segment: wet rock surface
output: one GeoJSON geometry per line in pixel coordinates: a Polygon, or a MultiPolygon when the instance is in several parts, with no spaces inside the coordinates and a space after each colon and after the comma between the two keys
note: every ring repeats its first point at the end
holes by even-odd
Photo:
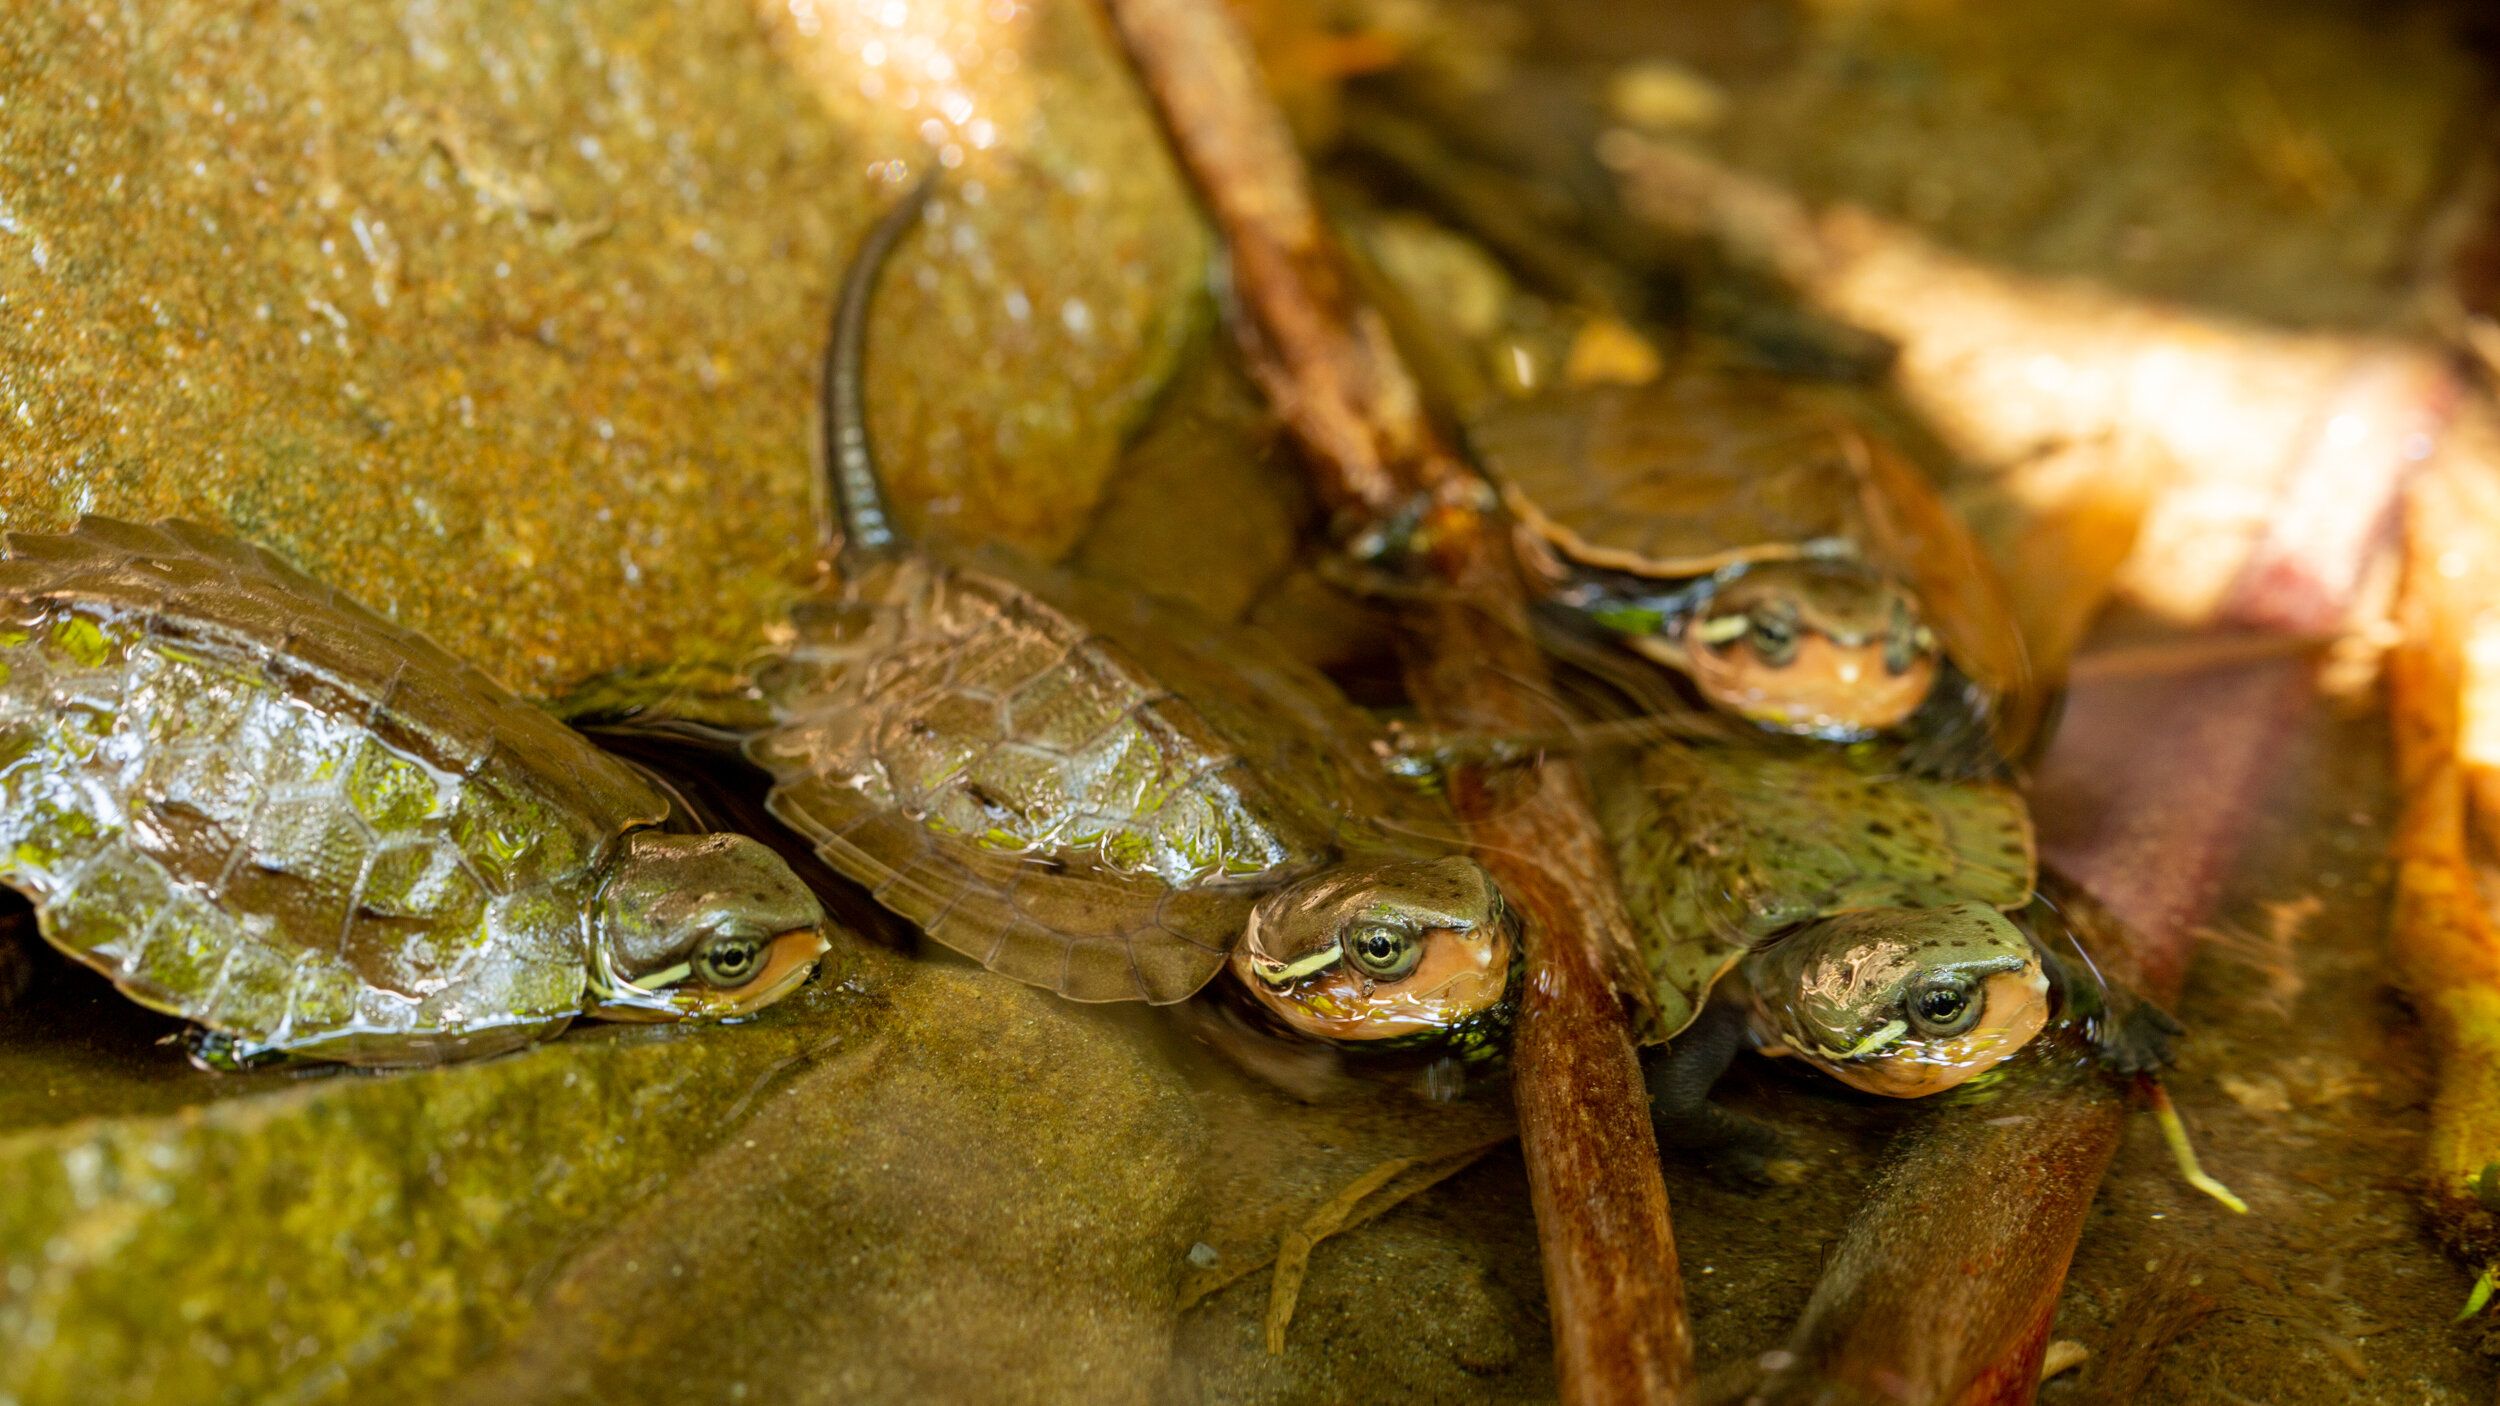
{"type": "Polygon", "coordinates": [[[50,1027],[12,1020],[9,1126],[0,1133],[0,1235],[10,1270],[0,1301],[0,1394],[27,1403],[92,1399],[101,1382],[129,1401],[323,1399],[389,1380],[419,1391],[514,1324],[547,1264],[683,1167],[785,1065],[860,1040],[872,1031],[867,997],[827,987],[746,1029],[698,1034],[672,1029],[590,1031],[513,1057],[439,1070],[372,1076],[283,1072],[221,1077],[190,1073],[157,1038],[164,1027],[65,970],[38,997],[61,1014],[50,1027]],[[43,1057],[62,1041],[76,1046],[77,1063],[43,1057]]]}
{"type": "Polygon", "coordinates": [[[1051,996],[951,965],[924,969],[883,1001],[875,1040],[793,1068],[735,1130],[565,1261],[501,1356],[453,1384],[444,1399],[528,1402],[719,1399],[825,1402],[866,1400],[1147,1401],[1169,1362],[1171,1299],[1202,1209],[1193,1177],[1206,1147],[1189,1095],[1134,1011],[1074,1011],[1051,996]]]}
{"type": "Polygon", "coordinates": [[[819,355],[837,266],[889,192],[880,162],[959,162],[926,230],[895,260],[872,334],[874,424],[905,507],[957,535],[1054,555],[1070,545],[1197,308],[1207,241],[1097,18],[1084,6],[664,3],[120,5],[46,1],[0,13],[0,308],[0,527],[55,529],[79,513],[201,516],[271,547],[528,693],[552,697],[610,671],[690,668],[741,659],[815,554],[812,446],[819,355]]]}
{"type": "MultiPolygon", "coordinates": [[[[918,962],[852,942],[839,970],[748,1026],[708,1030],[587,1026],[520,1055],[423,1072],[198,1074],[162,1042],[174,1024],[135,1010],[87,974],[42,958],[37,988],[12,1013],[0,1123],[1,1401],[89,1401],[98,1381],[129,1402],[344,1400],[383,1391],[402,1401],[950,1400],[1160,1401],[1180,1382],[1209,1381],[1175,1316],[1187,1281],[1213,1264],[1241,1274],[1214,1302],[1246,1304],[1255,1340],[1277,1238],[1381,1161],[1468,1156],[1501,1143],[1510,1115],[1495,1086],[1437,1105],[1405,1081],[1338,1075],[1321,1103],[1292,1100],[1200,1047],[1188,1021],[1140,1008],[1080,1007],[949,961],[918,962]]],[[[1416,1379],[1543,1370],[1543,1350],[1476,1268],[1465,1321],[1380,1285],[1355,1296],[1328,1278],[1295,1334],[1294,1368],[1356,1381],[1414,1313],[1441,1325],[1416,1379]],[[1393,1308],[1359,1333],[1344,1331],[1375,1291],[1393,1308]]],[[[1389,1263],[1323,1241],[1324,1264],[1442,1276],[1437,1234],[1408,1234],[1389,1263]]],[[[1534,1282],[1534,1232],[1502,1192],[1490,1224],[1534,1282]]]]}

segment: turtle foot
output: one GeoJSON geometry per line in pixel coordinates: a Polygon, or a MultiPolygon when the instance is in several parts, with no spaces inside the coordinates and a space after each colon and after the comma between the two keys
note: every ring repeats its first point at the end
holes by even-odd
{"type": "Polygon", "coordinates": [[[2135,1000],[2104,1018],[2095,1035],[2101,1064],[2116,1074],[2131,1075],[2155,1073],[2175,1062],[2175,1042],[2183,1032],[2182,1026],[2160,1007],[2148,1001],[2135,1000]]]}
{"type": "Polygon", "coordinates": [[[1662,1152],[1689,1154],[1719,1178],[1742,1187],[1786,1186],[1800,1184],[1810,1175],[1811,1163],[1797,1151],[1788,1135],[1773,1125],[1709,1102],[1689,1108],[1653,1110],[1653,1124],[1662,1152]]]}
{"type": "Polygon", "coordinates": [[[1393,721],[1373,747],[1389,775],[1426,794],[1442,791],[1452,773],[1463,768],[1494,768],[1524,765],[1542,756],[1539,739],[1491,734],[1453,734],[1393,721]]]}
{"type": "Polygon", "coordinates": [[[208,1072],[234,1073],[266,1068],[285,1062],[289,1056],[280,1049],[245,1041],[224,1033],[194,1028],[177,1037],[186,1056],[194,1066],[208,1072]]]}
{"type": "Polygon", "coordinates": [[[1709,1093],[1747,1038],[1744,1011],[1730,1002],[1710,1003],[1688,1029],[1648,1061],[1645,1078],[1650,1093],[1653,1127],[1661,1150],[1688,1153],[1726,1180],[1752,1186],[1795,1184],[1806,1175],[1808,1164],[1796,1151],[1786,1133],[1771,1124],[1710,1101],[1709,1093]]]}

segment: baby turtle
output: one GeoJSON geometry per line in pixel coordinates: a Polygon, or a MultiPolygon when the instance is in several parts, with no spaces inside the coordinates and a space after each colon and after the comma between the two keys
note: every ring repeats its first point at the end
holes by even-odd
{"type": "Polygon", "coordinates": [[[935,940],[1000,973],[1080,1001],[1182,1002],[1227,970],[1256,1007],[1293,1032],[1370,1048],[1417,1047],[1475,1056],[1494,1052],[1511,1013],[1520,946],[1501,894],[1478,863],[1414,836],[1414,793],[1390,780],[1368,745],[1378,728],[1309,667],[1175,608],[1000,559],[954,560],[906,544],[888,513],[863,421],[861,374],[868,309],[879,267],[927,199],[925,183],[879,220],[857,252],[838,301],[825,371],[825,457],[839,519],[838,580],[796,609],[788,642],[754,682],[774,721],[746,742],[747,755],[771,777],[770,811],[817,846],[822,858],[935,940]]]}
{"type": "Polygon", "coordinates": [[[1765,1134],[1706,1102],[1707,1092],[1742,1044],[1801,1059],[1861,1091],[1908,1099],[1947,1090],[2011,1057],[2044,1030],[2061,998],[2065,1017],[2085,1019],[2106,1063],[2132,1073],[2161,1064],[2173,1026],[2157,1008],[2105,990],[2009,917],[2033,905],[2037,872],[2033,828],[2021,796],[2001,782],[1898,776],[1829,749],[1789,746],[1692,747],[1657,745],[1603,796],[1627,904],[1640,927],[1656,1000],[1652,1039],[1675,1042],[1652,1068],[1653,1099],[1664,1140],[1759,1153],[1765,1134]]]}
{"type": "Polygon", "coordinates": [[[196,1022],[195,1056],[224,1068],[283,1055],[367,1065],[412,1065],[492,1054],[556,1034],[577,1015],[639,1021],[722,1018],[756,1011],[797,988],[825,949],[822,909],[776,854],[744,836],[663,833],[667,802],[631,769],[463,663],[253,547],[184,521],[142,526],[91,516],[66,535],[9,534],[0,561],[0,881],[33,900],[42,937],[141,1004],[196,1022]]]}
{"type": "Polygon", "coordinates": [[[1925,742],[1919,754],[1938,771],[1982,771],[2027,757],[2046,709],[2002,583],[1972,538],[1924,477],[1895,451],[1807,391],[1765,375],[1684,371],[1638,386],[1606,385],[1566,391],[1494,410],[1471,427],[1471,440],[1518,522],[1524,557],[1548,586],[1550,601],[1683,676],[1706,705],[1773,731],[1845,742],[1891,733],[1925,742]]]}

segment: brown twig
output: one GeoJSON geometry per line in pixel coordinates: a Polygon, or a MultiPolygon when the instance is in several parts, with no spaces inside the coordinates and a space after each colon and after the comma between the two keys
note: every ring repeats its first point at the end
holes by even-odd
{"type": "MultiPolygon", "coordinates": [[[[1789,1345],[1789,1364],[1762,1392],[1763,1401],[1955,1401],[1971,1406],[2031,1401],[2052,1317],[2088,1207],[2114,1153],[2127,1105],[2117,1089],[2079,1067],[2080,1052],[2050,1048],[2026,1063],[1997,1098],[1938,1110],[1915,1132],[1836,1252],[1789,1345]]],[[[2094,950],[2144,993],[2168,1003],[2182,986],[2194,938],[2309,699],[2308,669],[2292,658],[2189,674],[2110,681],[2078,691],[2038,790],[2047,858],[2125,923],[2094,950]]],[[[2419,456],[2412,435],[2437,432],[2448,410],[2444,379],[2406,375],[2368,358],[2352,382],[2373,392],[2369,403],[2342,406],[2373,431],[2361,442],[2324,437],[2283,475],[2276,532],[2249,559],[2218,623],[2315,635],[2337,630],[2373,538],[2352,525],[2383,520],[2403,466],[2419,456]]]]}
{"type": "MultiPolygon", "coordinates": [[[[1428,547],[1438,586],[1416,610],[1410,690],[1431,722],[1455,730],[1506,735],[1548,726],[1544,664],[1534,645],[1507,535],[1486,505],[1479,483],[1427,417],[1415,381],[1317,213],[1305,169],[1232,21],[1215,0],[1107,0],[1110,11],[1225,242],[1247,356],[1332,508],[1365,524],[1411,522],[1428,547]]],[[[1460,776],[1452,788],[1472,839],[1531,933],[1528,989],[1513,1058],[1522,1140],[1541,1237],[1562,1398],[1579,1403],[1680,1401],[1691,1383],[1691,1349],[1664,1187],[1627,1017],[1608,975],[1632,948],[1631,931],[1583,779],[1568,760],[1554,759],[1500,779],[1460,776]]]]}

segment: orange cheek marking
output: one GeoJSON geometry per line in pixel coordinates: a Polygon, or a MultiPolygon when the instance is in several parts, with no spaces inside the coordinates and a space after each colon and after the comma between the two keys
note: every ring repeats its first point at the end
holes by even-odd
{"type": "Polygon", "coordinates": [[[2036,963],[2024,970],[1990,976],[1982,987],[1985,1014],[1981,1025],[1959,1036],[1937,1039],[1905,1038],[1890,1057],[1838,1064],[1817,1059],[1812,1061],[1845,1083],[1864,1092],[1896,1098],[1915,1098],[1943,1092],[1996,1065],[2020,1051],[2045,1028],[2048,1012],[2047,980],[2036,963]]]}
{"type": "Polygon", "coordinates": [[[1283,988],[1257,978],[1245,952],[1237,948],[1232,963],[1237,978],[1255,999],[1298,1032],[1331,1041],[1354,1042],[1388,1039],[1446,1029],[1500,1001],[1509,975],[1511,937],[1506,932],[1462,933],[1442,928],[1426,935],[1424,956],[1414,971],[1394,982],[1374,982],[1345,961],[1283,988]]]}
{"type": "Polygon", "coordinates": [[[1842,646],[1819,634],[1801,639],[1795,659],[1782,669],[1767,665],[1743,643],[1725,651],[1706,647],[1693,651],[1688,668],[1705,695],[1751,720],[1779,727],[1812,730],[1843,728],[1879,731],[1907,720],[1925,700],[1933,686],[1938,665],[1932,655],[1921,655],[1900,675],[1888,671],[1882,644],[1842,646]]]}
{"type": "Polygon", "coordinates": [[[805,982],[830,945],[818,929],[805,929],[783,934],[768,948],[768,961],[763,971],[747,985],[716,993],[714,1006],[706,1013],[715,1016],[748,1014],[770,1006],[805,982]]]}
{"type": "Polygon", "coordinates": [[[716,990],[690,978],[688,983],[657,994],[668,1003],[662,1007],[614,1003],[598,1006],[590,1013],[598,1019],[624,1023],[670,1023],[747,1015],[770,1006],[803,983],[829,944],[819,929],[812,928],[783,933],[767,949],[767,963],[757,977],[741,987],[716,990]]]}

